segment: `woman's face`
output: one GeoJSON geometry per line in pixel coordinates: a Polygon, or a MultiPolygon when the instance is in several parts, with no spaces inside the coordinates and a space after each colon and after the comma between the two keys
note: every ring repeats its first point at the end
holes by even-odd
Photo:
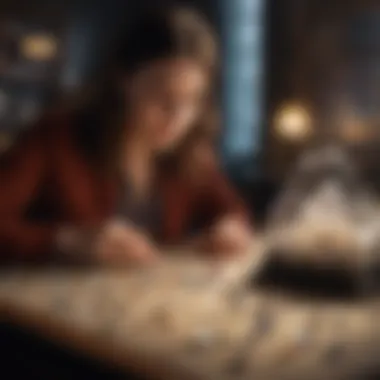
{"type": "Polygon", "coordinates": [[[153,64],[136,74],[128,86],[131,90],[129,101],[131,109],[132,122],[136,132],[145,139],[155,151],[166,151],[176,146],[190,131],[201,111],[208,84],[208,79],[205,71],[195,62],[185,59],[174,59],[153,64]]]}

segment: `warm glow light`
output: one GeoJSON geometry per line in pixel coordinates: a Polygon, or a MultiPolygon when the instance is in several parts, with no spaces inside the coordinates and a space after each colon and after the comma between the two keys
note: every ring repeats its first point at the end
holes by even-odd
{"type": "Polygon", "coordinates": [[[374,137],[373,129],[368,126],[365,122],[351,118],[347,122],[343,124],[340,130],[341,136],[345,142],[355,144],[366,142],[370,140],[374,137]]]}
{"type": "Polygon", "coordinates": [[[277,135],[283,139],[290,141],[299,142],[306,140],[310,135],[312,131],[311,119],[309,114],[305,108],[299,105],[286,105],[280,109],[275,117],[274,124],[275,131],[277,135]]]}
{"type": "Polygon", "coordinates": [[[56,40],[53,36],[42,34],[32,34],[26,36],[21,42],[20,49],[24,57],[30,60],[37,61],[47,61],[53,59],[57,55],[58,45],[56,40]]]}

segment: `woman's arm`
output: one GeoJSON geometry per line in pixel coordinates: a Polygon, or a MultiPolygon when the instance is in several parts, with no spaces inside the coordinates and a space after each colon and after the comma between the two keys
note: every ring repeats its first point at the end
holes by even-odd
{"type": "Polygon", "coordinates": [[[201,248],[209,252],[213,252],[219,256],[227,254],[227,255],[246,252],[250,245],[252,240],[252,228],[247,210],[239,196],[235,192],[221,172],[209,173],[208,185],[203,194],[202,204],[208,213],[210,224],[201,235],[199,242],[201,248]]]}
{"type": "Polygon", "coordinates": [[[55,233],[55,226],[35,224],[25,220],[25,213],[28,207],[37,195],[47,172],[48,159],[47,155],[46,132],[44,128],[38,128],[22,138],[11,151],[1,158],[0,165],[0,260],[38,260],[51,252],[51,248],[55,233]]]}
{"type": "Polygon", "coordinates": [[[247,209],[244,203],[222,172],[215,168],[214,170],[210,170],[207,175],[207,180],[200,191],[200,200],[203,209],[208,215],[210,222],[215,222],[226,217],[239,219],[243,222],[249,223],[249,217],[247,209]]]}
{"type": "Polygon", "coordinates": [[[247,210],[245,206],[221,172],[215,170],[209,173],[204,187],[200,197],[200,210],[205,216],[205,220],[209,223],[201,233],[195,243],[200,249],[217,255],[218,257],[227,255],[228,256],[238,253],[244,253],[248,249],[252,239],[252,230],[247,210]]]}
{"type": "Polygon", "coordinates": [[[191,192],[195,195],[196,207],[196,213],[201,215],[203,220],[207,220],[211,223],[228,216],[240,219],[248,223],[249,219],[248,212],[243,202],[233,188],[219,166],[217,158],[213,149],[206,143],[200,142],[192,147],[186,154],[182,174],[192,190],[191,192]]]}
{"type": "Polygon", "coordinates": [[[192,214],[195,214],[197,220],[205,226],[203,230],[195,240],[195,244],[207,251],[212,251],[217,253],[243,251],[247,248],[252,238],[252,234],[249,214],[243,202],[223,174],[218,165],[214,151],[206,144],[197,144],[189,153],[185,162],[183,174],[191,189],[193,204],[192,214]]]}
{"type": "Polygon", "coordinates": [[[72,225],[64,226],[58,220],[53,224],[44,224],[28,221],[25,217],[26,210],[37,197],[41,187],[51,170],[50,165],[51,159],[50,150],[53,139],[49,135],[57,123],[53,121],[44,123],[45,127],[37,129],[20,141],[0,162],[0,262],[8,261],[39,262],[47,261],[51,258],[60,261],[72,263],[97,263],[105,265],[129,265],[133,263],[141,263],[150,262],[155,258],[153,250],[147,239],[132,228],[125,224],[104,221],[104,225],[92,226],[72,225]]]}

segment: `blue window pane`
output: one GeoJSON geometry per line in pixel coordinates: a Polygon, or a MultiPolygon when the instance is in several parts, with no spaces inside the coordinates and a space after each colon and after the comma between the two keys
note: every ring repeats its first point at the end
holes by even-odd
{"type": "Polygon", "coordinates": [[[264,6],[265,0],[224,0],[223,16],[225,56],[224,89],[224,110],[225,122],[224,155],[227,165],[235,163],[243,158],[256,156],[260,147],[262,122],[262,89],[263,67],[264,6]]]}

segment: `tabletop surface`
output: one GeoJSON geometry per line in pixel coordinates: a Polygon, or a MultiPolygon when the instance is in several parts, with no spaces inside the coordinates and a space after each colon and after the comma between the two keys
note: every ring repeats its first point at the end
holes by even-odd
{"type": "Polygon", "coordinates": [[[172,255],[158,266],[143,270],[69,269],[16,269],[0,272],[0,309],[11,319],[37,330],[48,337],[121,366],[127,365],[147,374],[153,373],[159,377],[177,379],[260,379],[340,379],[374,362],[380,337],[380,327],[376,320],[380,313],[377,299],[353,302],[313,302],[301,301],[247,288],[245,279],[258,265],[262,249],[255,243],[248,254],[233,262],[215,265],[186,256],[172,255]]]}

